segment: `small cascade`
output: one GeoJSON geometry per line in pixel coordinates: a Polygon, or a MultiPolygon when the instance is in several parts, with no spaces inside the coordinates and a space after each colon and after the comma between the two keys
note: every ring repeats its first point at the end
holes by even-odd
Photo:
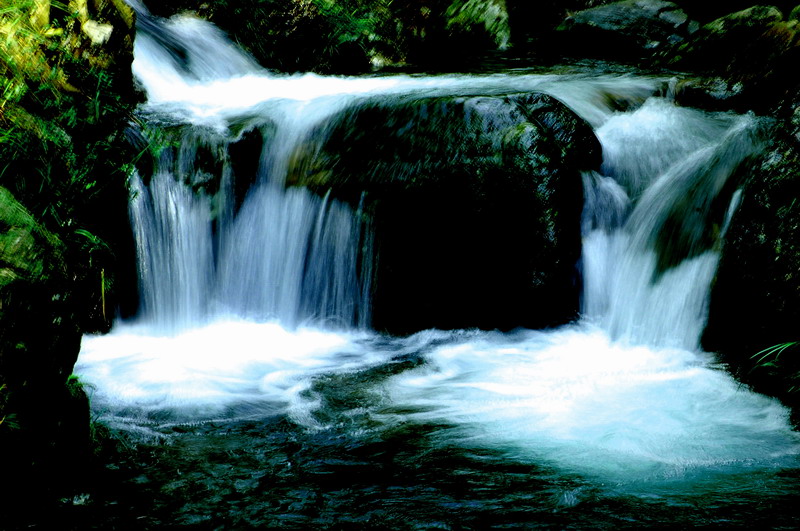
{"type": "Polygon", "coordinates": [[[369,275],[370,251],[368,230],[356,211],[341,202],[316,196],[304,189],[282,187],[283,176],[279,175],[276,183],[271,181],[274,166],[257,172],[267,176],[251,188],[237,209],[234,186],[235,177],[226,159],[229,146],[224,142],[217,142],[216,150],[204,150],[205,157],[216,151],[224,159],[210,164],[220,175],[212,175],[186,161],[186,154],[197,158],[199,137],[183,134],[176,163],[166,154],[146,187],[138,174],[132,180],[134,196],[130,208],[138,252],[142,306],[139,318],[158,329],[177,331],[211,322],[219,316],[254,319],[264,321],[275,319],[290,327],[311,322],[339,328],[363,327],[369,324],[369,275]]]}
{"type": "Polygon", "coordinates": [[[360,274],[361,263],[370,261],[369,252],[364,259],[360,249],[369,249],[357,215],[348,206],[336,201],[316,197],[302,189],[282,190],[272,186],[265,186],[252,192],[222,245],[218,271],[217,297],[224,309],[238,315],[259,320],[276,318],[289,327],[306,321],[346,328],[368,325],[369,274],[360,274]]]}
{"type": "Polygon", "coordinates": [[[153,176],[148,187],[144,186],[140,177],[136,173],[131,181],[133,198],[130,206],[130,210],[137,248],[141,298],[140,314],[145,321],[167,328],[184,328],[204,321],[208,304],[208,286],[213,283],[213,244],[210,210],[206,202],[181,183],[175,180],[171,173],[160,172],[153,176]]]}
{"type": "MultiPolygon", "coordinates": [[[[463,467],[477,464],[488,471],[476,481],[491,498],[512,462],[524,468],[524,487],[562,492],[566,485],[586,485],[587,500],[611,499],[615,507],[629,502],[695,507],[701,482],[710,493],[748,481],[745,499],[762,499],[761,477],[775,478],[783,467],[797,470],[800,442],[779,402],[747,390],[698,347],[722,237],[738,200],[737,167],[760,149],[760,121],[753,117],[682,108],[659,93],[666,81],[635,76],[511,73],[485,75],[324,77],[314,75],[278,76],[259,68],[210,24],[183,16],[166,22],[142,17],[133,68],[149,99],[138,111],[152,142],[164,144],[150,170],[133,176],[130,209],[139,258],[141,310],[136,323],[118,323],[110,335],[85,338],[76,372],[94,387],[93,406],[112,427],[164,437],[185,437],[175,426],[203,426],[173,448],[192,454],[183,462],[219,462],[219,433],[224,431],[226,452],[224,476],[262,496],[276,482],[298,474],[281,492],[299,493],[304,505],[320,485],[361,473],[367,494],[423,491],[451,510],[438,488],[446,482],[463,494],[463,467]],[[400,339],[369,331],[371,282],[379,250],[361,188],[343,201],[293,185],[303,153],[318,148],[334,116],[347,109],[359,112],[371,103],[446,96],[512,96],[539,91],[558,99],[589,124],[602,145],[603,167],[582,173],[586,201],[582,216],[582,303],[580,319],[561,328],[507,332],[426,330],[400,339]],[[411,485],[382,483],[388,462],[411,485]],[[254,433],[273,442],[252,452],[254,433]],[[349,469],[338,457],[354,457],[349,469]]],[[[413,136],[413,124],[400,119],[386,126],[413,136]]],[[[562,510],[543,498],[536,502],[550,515],[562,510]]],[[[475,246],[474,251],[502,264],[502,257],[475,246]]],[[[355,504],[350,514],[361,522],[363,505],[355,504]]],[[[531,245],[524,237],[501,245],[531,245]]],[[[386,159],[392,162],[392,142],[386,142],[386,159]]],[[[347,136],[335,148],[352,149],[347,136]]],[[[229,505],[228,484],[219,502],[229,505]]],[[[512,493],[509,504],[519,505],[519,492],[512,493]]],[[[552,300],[529,301],[546,309],[552,300]]],[[[267,508],[262,499],[243,505],[267,508]]],[[[439,527],[440,520],[429,520],[422,527],[439,527]]],[[[474,252],[467,237],[458,244],[474,252]]],[[[471,276],[459,289],[473,289],[471,276]]],[[[391,179],[378,168],[374,177],[391,179]]]]}
{"type": "Polygon", "coordinates": [[[739,164],[758,150],[757,120],[749,116],[711,115],[695,110],[679,108],[667,100],[653,99],[635,112],[610,119],[597,131],[605,152],[603,170],[606,176],[586,175],[584,179],[587,195],[583,224],[584,236],[583,262],[584,274],[583,314],[586,319],[601,325],[613,339],[639,344],[696,350],[705,324],[709,288],[718,264],[718,242],[722,235],[727,212],[735,206],[735,184],[729,181],[739,164]]]}

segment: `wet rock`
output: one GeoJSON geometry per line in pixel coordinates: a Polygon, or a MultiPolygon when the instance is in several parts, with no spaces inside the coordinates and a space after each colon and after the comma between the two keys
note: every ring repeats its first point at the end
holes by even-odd
{"type": "MultiPolygon", "coordinates": [[[[741,170],[745,177],[741,204],[736,212],[726,235],[721,260],[712,292],[708,325],[703,338],[704,349],[721,353],[747,383],[752,383],[760,390],[787,398],[787,390],[796,384],[792,379],[800,370],[800,363],[795,362],[796,356],[785,355],[787,364],[775,371],[753,370],[757,363],[756,353],[776,344],[798,340],[797,324],[800,317],[800,247],[797,234],[800,229],[800,178],[796,172],[800,162],[799,144],[793,137],[792,128],[780,126],[762,155],[741,170]]],[[[800,403],[795,395],[795,406],[800,403]]]]}
{"type": "Polygon", "coordinates": [[[675,101],[682,106],[700,108],[712,111],[726,111],[747,106],[747,94],[744,89],[744,84],[740,81],[732,80],[721,77],[691,77],[677,81],[675,87],[675,101]]]}
{"type": "Polygon", "coordinates": [[[666,65],[701,73],[722,79],[727,86],[727,92],[736,94],[731,100],[737,110],[769,111],[774,104],[794,92],[800,81],[800,77],[795,66],[800,58],[800,38],[797,21],[784,21],[781,11],[772,6],[757,6],[717,19],[702,27],[690,40],[671,49],[666,55],[666,65]]]}
{"type": "Polygon", "coordinates": [[[373,103],[344,111],[328,128],[317,132],[318,146],[296,157],[289,183],[303,185],[361,207],[373,227],[377,263],[374,270],[373,325],[379,329],[401,334],[427,328],[512,328],[518,326],[540,327],[564,323],[576,316],[578,288],[575,268],[580,255],[581,169],[598,168],[600,147],[590,127],[555,99],[542,94],[501,97],[449,97],[373,103]]]}
{"type": "Polygon", "coordinates": [[[561,34],[560,39],[571,53],[585,56],[627,60],[650,56],[656,50],[670,44],[682,41],[698,28],[697,23],[692,21],[677,4],[660,0],[624,0],[576,12],[566,19],[559,28],[561,34]]]}

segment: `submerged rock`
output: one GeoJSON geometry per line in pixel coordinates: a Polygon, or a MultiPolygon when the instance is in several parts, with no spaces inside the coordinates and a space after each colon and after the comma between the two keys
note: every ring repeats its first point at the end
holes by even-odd
{"type": "Polygon", "coordinates": [[[582,184],[579,170],[599,167],[600,146],[589,126],[551,96],[536,94],[501,97],[448,97],[370,103],[342,112],[327,129],[316,131],[317,146],[308,145],[296,158],[288,181],[360,206],[373,227],[377,261],[374,271],[373,325],[378,329],[400,334],[427,328],[487,328],[540,327],[563,323],[575,317],[579,303],[576,267],[580,253],[580,214],[582,206],[582,184]]]}

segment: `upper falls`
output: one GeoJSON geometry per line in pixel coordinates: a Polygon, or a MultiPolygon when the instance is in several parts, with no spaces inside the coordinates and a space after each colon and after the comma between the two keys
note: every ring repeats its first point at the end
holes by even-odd
{"type": "Polygon", "coordinates": [[[679,107],[668,99],[666,79],[579,75],[519,74],[476,76],[326,78],[314,75],[277,76],[261,69],[206,22],[186,16],[161,23],[146,18],[137,40],[134,71],[149,97],[141,112],[149,121],[145,134],[150,145],[161,143],[150,174],[135,176],[131,210],[139,258],[142,321],[177,331],[228,315],[259,320],[277,319],[287,326],[309,323],[348,328],[370,326],[373,310],[379,329],[410,331],[422,328],[552,326],[581,316],[606,328],[613,337],[641,343],[696,348],[703,328],[708,288],[717,262],[716,244],[734,200],[736,166],[758,147],[756,118],[708,113],[679,107]]]}

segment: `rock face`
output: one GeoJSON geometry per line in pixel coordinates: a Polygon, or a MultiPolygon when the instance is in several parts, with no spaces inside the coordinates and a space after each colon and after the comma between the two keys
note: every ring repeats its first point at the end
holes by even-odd
{"type": "Polygon", "coordinates": [[[518,326],[542,327],[572,320],[578,310],[578,282],[576,268],[580,253],[580,216],[583,192],[579,170],[599,167],[601,148],[590,127],[554,98],[540,94],[499,97],[450,97],[367,104],[342,113],[331,126],[317,133],[320,143],[297,155],[289,181],[359,206],[372,223],[378,265],[374,269],[373,327],[397,334],[428,328],[512,328],[518,326]]]}
{"type": "Polygon", "coordinates": [[[717,106],[765,112],[783,98],[794,93],[800,82],[796,66],[800,56],[800,35],[797,21],[785,21],[780,10],[770,6],[756,6],[751,8],[722,17],[707,24],[694,34],[692,38],[668,51],[665,62],[670,66],[714,76],[714,81],[692,81],[680,88],[682,101],[688,104],[699,104],[713,107],[716,99],[717,106]]]}
{"type": "Polygon", "coordinates": [[[800,194],[800,178],[797,173],[800,160],[797,140],[782,127],[769,147],[741,173],[747,178],[744,184],[742,202],[736,213],[726,236],[716,280],[713,288],[708,323],[703,342],[706,349],[722,353],[749,383],[766,386],[769,391],[784,395],[794,374],[800,371],[800,364],[791,360],[797,356],[785,355],[787,365],[775,367],[774,375],[763,371],[752,373],[756,360],[752,357],[760,351],[776,344],[798,340],[797,324],[800,317],[800,242],[796,236],[800,227],[800,206],[796,203],[800,194]]]}
{"type": "MultiPolygon", "coordinates": [[[[741,11],[754,5],[753,0],[707,0],[703,2],[698,2],[695,0],[678,0],[677,3],[692,17],[704,24],[732,13],[741,11]]],[[[796,4],[795,0],[772,0],[767,4],[782,10],[785,14],[789,14],[792,9],[796,4]]]]}
{"type": "Polygon", "coordinates": [[[605,58],[632,59],[650,56],[655,50],[685,39],[698,28],[698,24],[690,20],[677,4],[660,0],[625,0],[576,12],[565,20],[559,28],[562,34],[562,40],[569,51],[585,56],[601,56],[605,58]]]}

